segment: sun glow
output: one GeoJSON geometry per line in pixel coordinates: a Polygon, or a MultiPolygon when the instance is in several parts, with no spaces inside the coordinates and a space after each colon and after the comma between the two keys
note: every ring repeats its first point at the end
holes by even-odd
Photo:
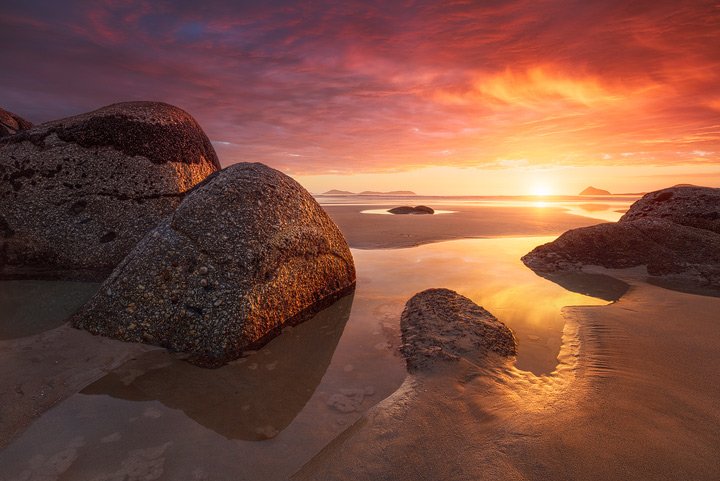
{"type": "Polygon", "coordinates": [[[545,184],[534,184],[531,189],[531,193],[535,196],[542,197],[552,195],[552,190],[550,186],[545,184]]]}

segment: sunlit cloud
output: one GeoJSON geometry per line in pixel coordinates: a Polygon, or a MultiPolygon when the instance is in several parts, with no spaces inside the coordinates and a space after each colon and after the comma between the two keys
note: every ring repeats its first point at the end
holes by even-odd
{"type": "Polygon", "coordinates": [[[295,2],[240,2],[208,0],[206,9],[199,10],[195,2],[108,0],[89,2],[6,2],[0,12],[0,64],[10,66],[0,77],[3,107],[39,123],[123,100],[153,99],[169,102],[190,111],[212,139],[224,166],[238,161],[261,161],[299,176],[418,172],[428,168],[524,169],[536,166],[612,166],[693,165],[717,163],[720,150],[720,26],[720,8],[716,2],[696,1],[608,2],[515,0],[494,2],[330,2],[312,5],[295,2]]]}

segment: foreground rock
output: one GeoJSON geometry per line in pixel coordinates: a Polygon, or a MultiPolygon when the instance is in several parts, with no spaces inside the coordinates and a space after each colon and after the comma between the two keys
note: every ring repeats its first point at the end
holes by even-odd
{"type": "Polygon", "coordinates": [[[477,363],[491,352],[507,357],[516,355],[516,341],[511,330],[490,313],[467,298],[449,289],[428,289],[413,296],[407,303],[401,317],[401,327],[403,344],[401,350],[405,358],[410,372],[426,370],[441,361],[456,361],[463,357],[477,363]]]}
{"type": "Polygon", "coordinates": [[[244,350],[266,342],[284,325],[300,322],[351,290],[355,281],[355,269],[349,248],[338,228],[307,191],[289,177],[261,164],[236,164],[213,175],[189,194],[175,212],[144,238],[105,282],[97,295],[74,316],[74,325],[94,333],[134,342],[145,342],[192,354],[193,363],[205,366],[215,366],[239,357],[244,350]]]}
{"type": "Polygon", "coordinates": [[[388,210],[388,212],[393,214],[400,215],[415,215],[434,214],[434,210],[429,207],[420,205],[415,207],[409,206],[402,206],[393,208],[388,210]]]}
{"type": "Polygon", "coordinates": [[[219,168],[218,159],[206,135],[191,116],[178,108],[163,103],[145,102],[131,102],[111,105],[92,112],[48,123],[0,139],[0,275],[7,277],[70,277],[75,276],[94,278],[106,276],[150,229],[174,210],[189,189],[219,168]]]}
{"type": "Polygon", "coordinates": [[[626,214],[619,220],[623,222],[647,218],[663,218],[676,224],[708,230],[720,234],[720,189],[694,186],[677,186],[649,193],[633,204],[626,214]]]}
{"type": "Polygon", "coordinates": [[[720,189],[689,187],[678,187],[650,193],[634,204],[618,223],[610,223],[570,230],[552,242],[538,247],[521,259],[526,265],[540,274],[578,271],[588,264],[610,268],[626,268],[645,265],[650,275],[681,283],[689,282],[701,287],[720,288],[720,236],[718,228],[720,189]]]}
{"type": "Polygon", "coordinates": [[[32,128],[32,124],[15,114],[0,108],[0,138],[13,135],[20,131],[32,128]]]}

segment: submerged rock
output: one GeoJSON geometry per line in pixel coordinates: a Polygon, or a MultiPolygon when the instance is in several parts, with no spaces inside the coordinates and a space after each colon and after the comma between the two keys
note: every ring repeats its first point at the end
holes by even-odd
{"type": "Polygon", "coordinates": [[[505,357],[517,355],[517,343],[511,330],[490,313],[467,298],[449,289],[428,289],[415,295],[407,302],[401,317],[402,345],[401,351],[405,358],[410,372],[427,370],[441,361],[455,361],[462,357],[467,358],[475,362],[492,352],[505,357]]]}
{"type": "Polygon", "coordinates": [[[355,281],[354,263],[346,241],[331,219],[306,190],[288,176],[261,164],[242,163],[234,165],[212,175],[185,198],[176,211],[145,237],[102,285],[98,294],[74,316],[74,325],[94,333],[134,342],[145,342],[192,354],[193,363],[205,366],[216,366],[239,357],[244,350],[262,344],[278,333],[283,325],[302,321],[353,289],[355,281]]]}
{"type": "Polygon", "coordinates": [[[578,271],[588,264],[610,268],[625,268],[645,265],[650,275],[691,282],[700,286],[720,287],[720,235],[716,230],[720,225],[715,223],[720,207],[712,199],[720,199],[720,189],[679,187],[650,193],[634,204],[620,221],[570,230],[554,241],[536,248],[521,259],[526,265],[542,275],[566,271],[578,271]]]}
{"type": "Polygon", "coordinates": [[[150,229],[174,210],[188,190],[220,167],[209,140],[195,120],[183,110],[163,103],[149,102],[129,102],[111,105],[92,112],[44,124],[0,139],[0,275],[7,277],[71,277],[74,272],[82,272],[81,277],[105,277],[150,229]]]}
{"type": "Polygon", "coordinates": [[[17,115],[13,113],[0,108],[0,138],[13,135],[20,131],[32,128],[33,124],[17,115]]]}
{"type": "Polygon", "coordinates": [[[402,206],[393,208],[388,210],[388,212],[393,214],[400,215],[413,215],[434,214],[434,210],[432,208],[425,206],[421,205],[416,207],[408,206],[402,206]]]}

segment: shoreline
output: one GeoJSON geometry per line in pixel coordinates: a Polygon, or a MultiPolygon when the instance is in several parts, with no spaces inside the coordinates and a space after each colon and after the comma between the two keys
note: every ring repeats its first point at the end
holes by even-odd
{"type": "Polygon", "coordinates": [[[388,249],[412,247],[425,244],[468,238],[522,237],[539,236],[557,236],[570,229],[602,223],[601,219],[570,214],[567,210],[556,206],[524,207],[462,205],[453,206],[454,213],[431,215],[385,215],[363,214],[362,210],[390,208],[394,204],[359,204],[357,205],[326,205],[322,206],[341,230],[351,248],[360,249],[388,249]]]}

